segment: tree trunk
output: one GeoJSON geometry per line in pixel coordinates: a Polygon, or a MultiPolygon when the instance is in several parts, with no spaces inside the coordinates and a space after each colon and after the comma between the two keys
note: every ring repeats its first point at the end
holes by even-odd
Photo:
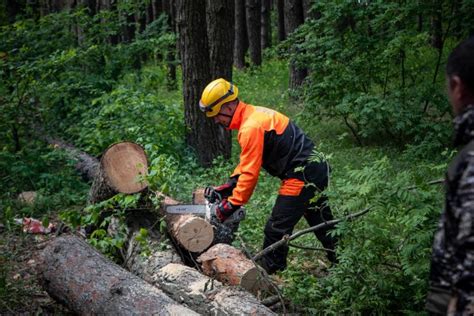
{"type": "MultiPolygon", "coordinates": [[[[235,34],[234,29],[234,0],[207,0],[207,31],[209,42],[211,79],[224,78],[232,83],[233,49],[234,51],[234,38],[235,34]]],[[[222,147],[225,157],[230,157],[231,153],[231,132],[219,126],[218,131],[219,132],[218,139],[223,142],[222,147]]]]}
{"type": "Polygon", "coordinates": [[[198,105],[201,94],[205,87],[211,80],[210,70],[209,51],[206,26],[206,0],[177,0],[177,23],[179,32],[181,57],[183,80],[183,90],[185,113],[186,143],[196,150],[199,162],[203,166],[210,166],[213,160],[222,154],[226,159],[230,158],[230,153],[226,151],[228,147],[227,143],[229,139],[221,139],[222,135],[221,128],[211,120],[206,118],[204,114],[200,111],[198,105]]]}
{"type": "Polygon", "coordinates": [[[284,0],[277,0],[277,4],[278,24],[278,40],[281,42],[285,40],[286,39],[285,20],[284,0]]]}
{"type": "Polygon", "coordinates": [[[260,32],[261,26],[261,21],[260,17],[261,9],[261,0],[246,0],[246,21],[249,43],[250,57],[252,64],[256,66],[260,66],[262,61],[261,46],[260,40],[261,40],[260,32]]]}
{"type": "MultiPolygon", "coordinates": [[[[304,18],[302,0],[289,0],[285,2],[285,27],[288,35],[295,31],[300,25],[304,23],[304,18]]],[[[289,85],[291,89],[295,89],[299,87],[303,82],[307,75],[307,68],[297,66],[294,60],[290,60],[290,81],[289,85]]]]}
{"type": "Polygon", "coordinates": [[[82,178],[86,181],[92,181],[96,177],[99,166],[99,162],[96,158],[91,156],[86,153],[79,150],[73,146],[64,142],[64,141],[47,136],[41,136],[43,135],[40,130],[38,133],[42,139],[55,148],[59,148],[66,151],[69,157],[76,161],[75,169],[81,174],[82,178]]]}
{"type": "Polygon", "coordinates": [[[262,285],[260,278],[258,269],[253,262],[249,259],[239,250],[227,244],[216,244],[198,257],[197,261],[202,264],[203,273],[224,283],[230,285],[239,285],[252,292],[256,292],[262,285]]]}
{"type": "Polygon", "coordinates": [[[272,28],[271,27],[271,0],[261,0],[262,2],[261,13],[261,40],[262,50],[271,47],[272,28]]]}
{"type": "Polygon", "coordinates": [[[65,305],[72,311],[78,314],[97,315],[101,314],[114,315],[148,314],[167,315],[197,315],[193,311],[180,305],[156,288],[110,261],[85,242],[77,237],[71,235],[53,239],[47,242],[43,250],[39,253],[37,267],[38,277],[44,289],[54,298],[65,305]]]}
{"type": "Polygon", "coordinates": [[[123,142],[112,145],[108,148],[103,155],[100,162],[100,167],[91,187],[89,194],[89,202],[94,203],[105,200],[120,192],[130,194],[139,192],[147,187],[147,183],[138,178],[147,174],[148,167],[147,158],[142,148],[136,144],[128,142],[123,142]]]}
{"type": "Polygon", "coordinates": [[[248,36],[247,32],[246,19],[245,0],[234,0],[235,7],[235,32],[234,55],[234,63],[237,68],[242,69],[245,67],[245,56],[248,49],[248,36]]]}
{"type": "Polygon", "coordinates": [[[431,27],[430,31],[431,35],[431,46],[435,48],[439,51],[441,51],[443,46],[442,31],[443,33],[442,26],[442,4],[439,0],[435,0],[433,6],[433,12],[430,18],[431,18],[431,27]]]}
{"type": "MultiPolygon", "coordinates": [[[[166,55],[167,65],[167,84],[168,90],[172,91],[177,89],[176,68],[177,60],[177,43],[173,43],[168,47],[166,55]]],[[[167,22],[169,31],[176,34],[176,22],[175,24],[176,16],[176,8],[174,0],[163,0],[162,5],[163,3],[163,11],[168,15],[167,22]]]]}
{"type": "Polygon", "coordinates": [[[176,264],[169,264],[157,272],[152,278],[152,284],[156,285],[172,298],[181,303],[185,303],[189,308],[203,315],[275,315],[271,310],[259,302],[252,294],[237,287],[229,287],[225,286],[220,282],[212,279],[187,266],[176,264]]]}

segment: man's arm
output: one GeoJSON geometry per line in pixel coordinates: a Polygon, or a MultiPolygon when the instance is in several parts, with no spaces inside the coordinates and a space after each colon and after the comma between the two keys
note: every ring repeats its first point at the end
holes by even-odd
{"type": "Polygon", "coordinates": [[[453,288],[458,294],[460,300],[466,302],[468,295],[474,293],[474,215],[474,152],[467,152],[466,161],[466,166],[459,181],[457,193],[458,198],[458,202],[453,208],[453,212],[458,224],[458,233],[455,238],[454,249],[454,255],[457,263],[455,273],[453,280],[453,288]]]}
{"type": "Polygon", "coordinates": [[[238,140],[241,147],[240,161],[232,176],[239,174],[238,181],[236,186],[228,200],[234,205],[245,205],[250,198],[257,183],[262,163],[264,142],[264,132],[262,128],[256,127],[247,127],[239,132],[238,140]]]}

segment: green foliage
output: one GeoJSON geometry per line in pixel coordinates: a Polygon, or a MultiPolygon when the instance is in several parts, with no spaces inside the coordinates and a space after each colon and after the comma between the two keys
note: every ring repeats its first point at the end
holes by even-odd
{"type": "Polygon", "coordinates": [[[445,165],[435,166],[430,163],[417,165],[418,170],[400,170],[393,161],[385,157],[375,160],[361,169],[346,169],[342,172],[346,177],[336,177],[328,193],[332,208],[337,217],[371,207],[369,213],[356,220],[339,224],[334,232],[339,237],[338,252],[339,264],[330,269],[330,274],[313,285],[310,289],[302,291],[295,296],[295,287],[300,287],[300,282],[309,282],[306,276],[287,272],[293,277],[287,281],[289,286],[287,290],[301,305],[307,305],[311,301],[317,310],[326,310],[329,314],[362,313],[374,313],[382,314],[422,310],[426,294],[433,232],[439,215],[442,194],[438,186],[429,186],[426,182],[426,174],[436,175],[445,165]]]}
{"type": "Polygon", "coordinates": [[[394,1],[375,2],[333,1],[317,1],[312,9],[322,14],[320,18],[306,22],[280,49],[290,52],[290,58],[302,67],[307,67],[310,73],[304,92],[305,107],[319,118],[335,117],[341,120],[361,144],[376,141],[385,143],[389,139],[400,146],[409,141],[421,142],[428,137],[434,146],[447,143],[449,127],[449,106],[443,94],[444,80],[442,65],[453,44],[458,41],[453,38],[453,29],[448,27],[454,17],[446,4],[442,14],[443,22],[448,28],[443,50],[439,50],[430,45],[429,23],[421,26],[417,24],[417,16],[429,14],[436,8],[420,2],[411,2],[404,4],[394,1]]]}
{"type": "MultiPolygon", "coordinates": [[[[141,196],[139,193],[131,195],[118,194],[111,198],[102,202],[87,206],[83,211],[73,210],[65,210],[60,213],[60,218],[73,227],[85,227],[92,230],[88,238],[88,242],[104,254],[117,261],[121,261],[120,253],[126,240],[127,235],[126,214],[127,210],[136,208],[141,196]]],[[[147,231],[144,229],[140,231],[139,238],[145,239],[147,231]]]]}
{"type": "Polygon", "coordinates": [[[9,228],[13,219],[28,216],[38,217],[44,219],[52,213],[62,208],[72,206],[83,203],[87,186],[74,171],[74,162],[62,152],[52,148],[42,148],[31,142],[29,147],[13,154],[6,151],[0,152],[0,185],[3,189],[0,195],[0,218],[9,228]],[[24,191],[35,191],[38,196],[32,205],[23,203],[17,199],[18,194],[24,191]]]}

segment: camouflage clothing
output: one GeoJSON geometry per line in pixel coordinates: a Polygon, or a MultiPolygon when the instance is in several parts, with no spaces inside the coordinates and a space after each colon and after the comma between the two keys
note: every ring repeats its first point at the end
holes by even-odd
{"type": "MultiPolygon", "coordinates": [[[[454,306],[456,315],[468,314],[467,310],[469,306],[473,304],[474,286],[474,194],[474,105],[470,105],[459,115],[454,119],[455,129],[455,144],[465,146],[452,161],[448,168],[446,176],[446,194],[445,209],[441,216],[437,231],[434,239],[430,278],[431,294],[434,292],[433,288],[444,290],[450,295],[451,306],[457,300],[454,306]]],[[[439,310],[433,312],[447,314],[447,304],[444,312],[439,310]]],[[[428,295],[428,306],[430,302],[430,295],[428,295]]],[[[437,295],[431,297],[441,297],[437,295]]]]}

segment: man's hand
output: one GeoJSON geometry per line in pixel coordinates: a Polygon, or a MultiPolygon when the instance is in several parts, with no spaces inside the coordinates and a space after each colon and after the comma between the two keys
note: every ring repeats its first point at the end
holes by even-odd
{"type": "Polygon", "coordinates": [[[237,210],[241,207],[239,206],[235,206],[230,202],[226,199],[223,199],[219,204],[216,209],[216,215],[220,222],[222,223],[229,217],[237,210]]]}
{"type": "Polygon", "coordinates": [[[210,203],[215,203],[216,201],[220,201],[221,199],[225,199],[232,195],[232,190],[236,187],[237,183],[238,176],[237,176],[230,178],[228,182],[219,186],[213,188],[208,186],[205,190],[205,196],[210,203]]]}

